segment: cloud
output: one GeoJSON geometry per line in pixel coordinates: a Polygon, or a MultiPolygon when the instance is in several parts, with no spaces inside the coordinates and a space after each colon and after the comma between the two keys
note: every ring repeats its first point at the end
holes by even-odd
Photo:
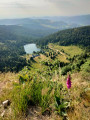
{"type": "Polygon", "coordinates": [[[89,4],[90,6],[90,0],[2,0],[4,1],[0,1],[0,17],[7,17],[14,16],[19,17],[17,16],[21,17],[20,16],[26,17],[31,16],[55,16],[62,15],[60,16],[69,15],[85,14],[89,14],[90,13],[90,9],[89,4]]]}
{"type": "Polygon", "coordinates": [[[62,11],[63,9],[65,12],[65,9],[69,9],[71,6],[71,9],[73,5],[74,6],[73,0],[47,0],[48,2],[54,5],[57,9],[62,11]]]}
{"type": "MultiPolygon", "coordinates": [[[[90,0],[44,0],[47,1],[58,6],[62,6],[60,5],[67,6],[65,5],[69,6],[73,5],[72,6],[78,5],[81,6],[81,5],[85,4],[86,5],[90,4],[90,0]]],[[[82,6],[82,7],[83,7],[84,6],[82,6]]]]}
{"type": "Polygon", "coordinates": [[[30,4],[23,3],[25,4],[17,2],[14,4],[14,7],[23,8],[24,9],[31,8],[34,7],[30,4]]]}
{"type": "Polygon", "coordinates": [[[45,0],[52,4],[56,6],[56,7],[60,12],[61,13],[64,15],[71,15],[84,14],[89,14],[90,12],[90,0],[45,0]]]}
{"type": "Polygon", "coordinates": [[[2,7],[6,8],[4,7],[9,8],[23,8],[32,7],[32,5],[27,3],[28,4],[24,3],[16,2],[11,2],[9,3],[2,3],[1,2],[0,7],[2,7]]]}

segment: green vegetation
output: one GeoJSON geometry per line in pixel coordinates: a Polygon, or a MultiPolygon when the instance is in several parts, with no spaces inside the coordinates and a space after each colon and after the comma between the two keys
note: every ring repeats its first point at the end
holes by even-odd
{"type": "MultiPolygon", "coordinates": [[[[1,34],[0,39],[0,71],[3,72],[3,73],[0,73],[0,84],[1,82],[0,89],[1,94],[0,98],[0,102],[1,104],[4,100],[9,99],[11,104],[7,107],[7,111],[4,116],[5,117],[0,117],[1,120],[5,120],[9,119],[16,120],[34,119],[30,113],[32,111],[34,111],[30,108],[40,108],[39,113],[35,113],[34,115],[38,114],[36,115],[39,120],[42,115],[46,117],[48,116],[50,117],[55,116],[52,119],[58,120],[56,119],[65,120],[69,119],[72,120],[74,117],[74,120],[80,120],[78,119],[86,120],[90,117],[89,112],[89,105],[90,107],[89,99],[90,97],[88,93],[90,85],[87,83],[89,83],[90,75],[90,53],[88,47],[89,49],[89,26],[87,27],[77,28],[69,30],[59,32],[44,39],[46,41],[43,41],[35,40],[36,43],[40,42],[41,47],[41,51],[39,52],[33,52],[33,55],[40,55],[35,57],[34,57],[28,54],[26,56],[22,46],[27,43],[32,42],[32,39],[12,34],[6,29],[2,27],[0,33],[1,34]],[[72,86],[70,90],[67,89],[66,82],[68,72],[71,76],[72,86]],[[9,71],[14,72],[15,70],[15,73],[4,73],[9,71]],[[71,45],[72,44],[80,45],[80,48],[79,46],[71,45]],[[70,44],[70,46],[60,46],[63,45],[68,45],[70,44]],[[52,42],[56,44],[51,44],[48,42],[52,42]],[[7,84],[7,81],[9,81],[9,84],[7,84]],[[85,43],[85,48],[84,45],[84,41],[85,43]],[[71,41],[69,41],[70,38],[71,41]],[[76,40],[75,38],[76,35],[76,40]],[[56,39],[57,36],[57,41],[56,39]],[[69,44],[68,41],[70,42],[69,44]],[[86,113],[87,110],[87,115],[86,113]]],[[[0,106],[0,115],[2,112],[2,106],[0,106]]]]}
{"type": "Polygon", "coordinates": [[[10,71],[14,72],[13,71],[17,72],[23,68],[23,67],[27,65],[26,59],[20,56],[23,56],[25,54],[23,46],[25,44],[32,41],[33,40],[29,40],[28,38],[16,35],[13,33],[11,33],[8,29],[7,30],[5,26],[0,26],[0,71],[5,72],[10,71]]]}
{"type": "MultiPolygon", "coordinates": [[[[0,71],[13,71],[17,72],[23,68],[23,67],[27,65],[26,59],[20,56],[23,56],[25,54],[24,50],[23,45],[28,43],[32,43],[32,41],[36,42],[37,44],[41,45],[45,45],[50,42],[58,42],[57,44],[63,45],[67,45],[71,44],[88,46],[87,49],[88,52],[89,50],[89,25],[88,27],[84,27],[78,28],[62,31],[59,32],[47,37],[42,39],[43,40],[34,40],[34,39],[23,36],[18,35],[14,33],[12,33],[12,27],[8,26],[0,26],[0,58],[0,71]],[[72,34],[71,36],[69,35],[72,34]]],[[[46,57],[50,56],[50,58],[54,60],[55,58],[60,59],[62,59],[61,61],[63,62],[67,62],[69,61],[65,58],[69,55],[72,55],[69,57],[73,57],[73,55],[77,55],[77,53],[81,54],[82,52],[82,50],[75,46],[67,47],[65,48],[64,46],[60,47],[58,45],[54,47],[56,48],[52,51],[52,49],[50,53],[50,49],[48,54],[46,53],[45,52],[46,57]],[[60,55],[56,55],[60,53],[54,50],[57,49],[61,51],[62,52],[64,52],[68,55],[63,56],[63,58],[62,58],[62,54],[60,55]],[[77,52],[75,53],[74,54],[74,49],[77,52]],[[62,48],[62,51],[61,50],[62,48]]],[[[43,46],[42,46],[42,50],[43,50],[43,46]]],[[[47,47],[46,49],[48,49],[47,47]]]]}
{"type": "Polygon", "coordinates": [[[67,109],[69,109],[69,104],[68,100],[69,100],[66,96],[66,99],[63,93],[67,94],[68,96],[68,94],[67,90],[63,87],[62,83],[61,83],[58,81],[52,82],[54,81],[50,81],[47,79],[41,80],[37,77],[35,76],[37,75],[35,72],[34,78],[32,80],[28,81],[23,84],[20,85],[20,84],[15,85],[13,91],[13,102],[12,100],[14,108],[13,107],[14,111],[14,112],[16,116],[16,117],[20,115],[26,114],[28,107],[32,105],[34,106],[35,105],[40,106],[42,109],[42,114],[44,114],[47,110],[51,113],[53,110],[56,114],[57,113],[64,118],[68,115],[66,115],[67,109]]]}
{"type": "MultiPolygon", "coordinates": [[[[21,119],[21,120],[25,119],[25,115],[26,116],[30,117],[28,113],[29,109],[32,107],[36,107],[36,108],[40,107],[41,109],[39,114],[52,116],[52,114],[56,115],[55,120],[58,117],[63,120],[64,119],[72,119],[72,116],[74,116],[75,120],[80,118],[84,119],[83,118],[87,119],[89,116],[89,114],[85,115],[86,108],[85,107],[81,107],[84,99],[85,105],[89,106],[88,105],[88,95],[85,99],[81,96],[84,94],[84,90],[89,87],[88,83],[89,79],[90,57],[89,53],[85,53],[81,54],[77,53],[75,56],[71,51],[68,56],[65,51],[64,53],[64,49],[58,49],[59,47],[55,49],[56,45],[53,45],[53,49],[52,49],[47,46],[43,48],[40,52],[40,56],[36,57],[32,60],[30,55],[27,55],[27,66],[22,69],[18,74],[18,80],[17,82],[13,84],[13,88],[11,92],[10,91],[2,93],[1,101],[2,100],[6,99],[5,95],[7,94],[7,98],[11,101],[11,109],[13,110],[11,115],[11,117],[13,113],[13,119],[21,119]],[[69,72],[71,73],[72,81],[72,86],[70,91],[67,90],[66,85],[66,77],[65,75],[69,72]],[[61,54],[67,58],[69,62],[61,62],[60,59],[57,59],[61,54]],[[81,109],[83,109],[83,112],[81,112],[81,109]],[[81,106],[78,106],[79,103],[81,106]],[[52,58],[53,56],[54,54],[54,58],[52,58]],[[58,50],[57,52],[55,51],[58,50]],[[84,81],[84,86],[83,84],[84,81]],[[82,87],[79,86],[81,85],[82,87]]],[[[66,50],[69,49],[69,45],[68,48],[66,46],[66,50]]],[[[89,110],[87,106],[87,111],[89,111],[89,110]]],[[[76,48],[74,45],[73,49],[76,48]]],[[[33,53],[36,54],[38,53],[33,53]]]]}
{"type": "Polygon", "coordinates": [[[75,45],[67,46],[61,46],[53,44],[49,44],[48,46],[54,50],[58,50],[63,52],[64,54],[65,52],[65,55],[72,57],[75,55],[79,55],[83,53],[84,53],[85,50],[80,48],[79,46],[73,46],[75,45]]]}
{"type": "Polygon", "coordinates": [[[89,46],[90,44],[90,26],[86,26],[84,27],[83,27],[71,29],[60,31],[44,38],[39,40],[38,42],[37,40],[37,44],[42,46],[43,45],[47,45],[49,43],[57,43],[57,41],[59,45],[67,46],[70,45],[76,45],[85,46],[89,46]]]}
{"type": "MultiPolygon", "coordinates": [[[[70,56],[66,55],[69,57],[69,62],[66,63],[62,62],[60,62],[55,56],[54,60],[50,58],[51,52],[52,51],[53,53],[53,50],[48,48],[43,49],[43,54],[39,54],[41,55],[37,57],[29,64],[32,65],[28,67],[28,66],[23,69],[19,74],[19,84],[15,85],[13,90],[14,90],[13,96],[14,94],[13,101],[12,99],[15,109],[14,107],[14,112],[16,116],[15,120],[17,117],[18,116],[26,114],[29,108],[29,107],[34,106],[41,107],[41,112],[43,115],[47,114],[51,115],[53,112],[53,114],[57,114],[62,119],[66,119],[70,118],[69,114],[71,111],[74,117],[75,117],[75,120],[78,118],[82,118],[82,120],[85,116],[85,119],[89,117],[81,114],[86,111],[85,110],[85,108],[83,112],[80,112],[79,110],[80,116],[76,117],[74,115],[74,113],[77,108],[80,109],[76,103],[80,104],[80,101],[83,105],[83,100],[82,95],[85,88],[89,87],[88,84],[88,80],[87,77],[89,77],[89,74],[85,79],[85,76],[81,75],[84,71],[85,74],[89,73],[88,68],[90,67],[89,60],[89,54],[84,53],[80,55],[77,52],[77,55],[70,58],[71,55],[72,57],[72,52],[70,56]],[[72,75],[72,90],[69,93],[66,87],[66,76],[65,76],[69,71],[72,75]],[[79,85],[82,80],[84,83],[86,79],[87,83],[87,84],[85,83],[85,84],[81,89],[79,85]],[[76,73],[79,72],[78,75],[77,80],[76,77],[74,75],[78,74],[76,73]],[[85,68],[85,65],[88,70],[84,69],[83,70],[83,66],[85,68]]],[[[76,114],[78,115],[78,111],[76,114]]],[[[55,55],[58,56],[59,54],[55,55]]]]}
{"type": "Polygon", "coordinates": [[[4,28],[9,30],[10,32],[15,34],[16,35],[22,36],[29,37],[39,38],[44,37],[55,32],[59,30],[68,29],[66,28],[71,28],[76,27],[81,25],[74,24],[72,23],[73,24],[69,23],[69,24],[65,22],[61,21],[63,20],[57,21],[45,19],[38,19],[26,18],[24,19],[4,19],[0,20],[0,25],[3,25],[4,28]]]}
{"type": "Polygon", "coordinates": [[[81,70],[89,73],[90,71],[90,58],[88,59],[87,59],[85,63],[81,66],[81,70]]]}
{"type": "MultiPolygon", "coordinates": [[[[74,73],[82,71],[88,72],[90,66],[89,63],[89,57],[90,57],[88,53],[83,53],[82,55],[82,50],[79,48],[75,46],[70,46],[70,49],[71,47],[73,51],[77,48],[81,53],[77,51],[74,56],[74,52],[68,52],[70,53],[66,54],[66,51],[69,51],[69,46],[65,48],[65,47],[59,49],[57,49],[61,46],[56,47],[56,45],[53,45],[53,49],[49,48],[51,46],[44,47],[44,49],[40,52],[40,56],[32,59],[34,60],[30,62],[30,66],[25,67],[20,73],[19,78],[19,82],[20,84],[15,85],[14,91],[18,91],[13,93],[14,95],[13,104],[17,103],[17,104],[13,106],[16,106],[15,111],[16,116],[17,116],[24,113],[26,114],[26,112],[29,106],[33,105],[34,106],[40,106],[42,109],[42,114],[46,114],[44,113],[48,110],[49,113],[53,113],[51,112],[53,111],[61,116],[63,117],[61,118],[66,118],[67,116],[67,111],[70,110],[70,101],[68,97],[69,95],[64,83],[63,82],[61,76],[64,77],[61,75],[66,75],[68,71],[69,72],[74,73]],[[66,63],[62,62],[56,58],[60,55],[60,52],[62,52],[65,51],[63,55],[62,53],[62,56],[66,55],[67,56],[68,62],[66,63]],[[85,65],[88,70],[84,69],[83,70],[83,66],[85,68],[85,65]],[[53,60],[52,57],[53,54],[55,56],[53,60]],[[55,51],[55,49],[58,50],[58,52],[55,51]],[[18,92],[19,90],[19,94],[17,94],[18,92]],[[24,101],[25,103],[25,104],[23,103],[24,101]]],[[[30,59],[31,61],[31,58],[30,59]]],[[[29,62],[29,59],[28,60],[29,62]]]]}

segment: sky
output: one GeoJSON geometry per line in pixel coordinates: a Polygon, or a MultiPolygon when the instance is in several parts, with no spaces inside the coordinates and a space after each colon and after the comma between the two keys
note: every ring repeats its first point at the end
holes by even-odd
{"type": "Polygon", "coordinates": [[[70,16],[81,15],[90,14],[90,0],[0,0],[0,16],[1,20],[3,18],[19,18],[30,17],[37,16],[35,17],[46,16],[70,16]]]}

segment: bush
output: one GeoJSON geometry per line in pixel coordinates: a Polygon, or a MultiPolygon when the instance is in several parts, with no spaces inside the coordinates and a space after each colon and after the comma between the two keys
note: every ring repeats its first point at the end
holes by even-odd
{"type": "Polygon", "coordinates": [[[71,65],[69,65],[64,67],[63,66],[61,73],[61,75],[66,75],[67,73],[67,72],[71,71],[71,65]]]}
{"type": "Polygon", "coordinates": [[[84,63],[81,67],[81,70],[86,72],[90,72],[90,60],[88,60],[88,61],[84,63]]]}
{"type": "Polygon", "coordinates": [[[66,109],[67,108],[69,107],[69,102],[64,101],[60,96],[58,97],[59,96],[55,96],[55,103],[54,104],[55,112],[61,116],[67,116],[66,109]]]}
{"type": "Polygon", "coordinates": [[[21,74],[23,75],[19,75],[19,83],[23,83],[22,84],[26,82],[26,81],[30,81],[31,80],[31,76],[27,74],[21,74]]]}

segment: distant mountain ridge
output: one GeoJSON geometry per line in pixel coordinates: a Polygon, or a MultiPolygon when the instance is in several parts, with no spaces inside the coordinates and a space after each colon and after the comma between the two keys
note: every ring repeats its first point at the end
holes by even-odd
{"type": "MultiPolygon", "coordinates": [[[[53,16],[49,17],[51,16],[42,17],[39,18],[45,19],[56,21],[61,21],[65,22],[69,24],[75,24],[83,26],[90,25],[90,14],[86,15],[82,15],[74,16],[53,16]]],[[[34,19],[39,19],[38,17],[34,17],[34,19]]]]}
{"type": "Polygon", "coordinates": [[[35,19],[37,20],[31,19],[27,19],[27,18],[25,19],[11,19],[13,20],[9,19],[5,20],[0,20],[0,24],[1,24],[0,26],[7,30],[7,29],[11,32],[16,34],[17,35],[25,36],[28,37],[32,37],[37,38],[44,37],[48,35],[58,31],[61,30],[71,28],[78,27],[78,25],[72,24],[70,25],[64,22],[60,21],[53,21],[49,20],[35,19]]]}
{"type": "Polygon", "coordinates": [[[65,46],[70,45],[79,45],[86,46],[90,46],[90,26],[85,26],[83,27],[76,28],[65,30],[63,30],[48,36],[42,39],[40,39],[37,43],[37,44],[42,46],[43,45],[47,45],[49,43],[59,43],[57,44],[65,46]]]}
{"type": "Polygon", "coordinates": [[[40,38],[48,35],[57,31],[59,30],[53,29],[36,29],[28,28],[28,25],[27,26],[27,27],[26,27],[19,25],[0,25],[0,31],[3,32],[4,35],[4,31],[7,33],[12,34],[16,36],[19,35],[17,36],[22,36],[30,38],[40,38]]]}
{"type": "Polygon", "coordinates": [[[64,21],[56,21],[58,20],[55,21],[47,19],[41,19],[43,18],[38,19],[26,18],[22,19],[1,19],[0,21],[0,25],[17,25],[30,28],[31,30],[31,28],[34,29],[49,29],[54,27],[54,29],[56,29],[60,30],[68,28],[75,27],[78,25],[76,24],[70,24],[69,22],[69,24],[64,21]]]}
{"type": "Polygon", "coordinates": [[[13,19],[0,19],[0,25],[5,25],[3,26],[6,30],[7,29],[13,33],[15,33],[15,35],[19,35],[29,37],[39,38],[44,37],[48,35],[58,31],[61,30],[72,28],[74,28],[82,26],[90,25],[90,15],[83,15],[81,16],[74,16],[66,17],[68,16],[61,17],[63,16],[43,17],[35,17],[29,18],[13,19]]]}

